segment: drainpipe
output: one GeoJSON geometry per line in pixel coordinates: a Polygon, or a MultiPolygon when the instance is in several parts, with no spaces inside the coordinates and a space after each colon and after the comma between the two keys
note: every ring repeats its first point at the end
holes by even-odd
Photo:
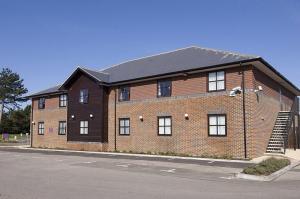
{"type": "Polygon", "coordinates": [[[33,106],[34,102],[33,104],[33,99],[30,100],[32,101],[31,108],[31,119],[30,123],[31,127],[30,132],[30,146],[32,149],[33,145],[32,141],[33,139],[33,129],[34,127],[32,121],[33,123],[33,106]]]}
{"type": "Polygon", "coordinates": [[[115,127],[114,132],[115,130],[114,135],[115,133],[114,147],[115,152],[117,149],[117,136],[116,138],[117,134],[117,128],[116,124],[117,126],[116,115],[116,108],[117,94],[116,87],[114,90],[115,95],[114,104],[114,123],[115,127]]]}
{"type": "Polygon", "coordinates": [[[246,126],[246,115],[245,98],[245,71],[244,67],[242,67],[242,63],[240,63],[240,68],[241,66],[242,68],[242,89],[243,97],[242,99],[243,103],[242,101],[243,107],[243,120],[244,136],[244,156],[246,160],[247,158],[247,139],[246,134],[247,136],[246,129],[247,131],[246,126]]]}

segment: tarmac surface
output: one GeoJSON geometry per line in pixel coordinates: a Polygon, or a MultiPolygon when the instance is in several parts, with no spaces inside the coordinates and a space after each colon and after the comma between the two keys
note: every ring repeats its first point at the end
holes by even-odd
{"type": "Polygon", "coordinates": [[[87,198],[91,199],[96,198],[143,198],[147,199],[154,198],[223,198],[228,198],[232,199],[239,198],[300,198],[300,167],[296,167],[280,178],[272,182],[261,182],[241,180],[233,178],[233,174],[238,172],[250,164],[237,162],[222,162],[211,160],[186,160],[182,159],[124,156],[116,154],[95,154],[64,152],[45,151],[13,148],[7,147],[0,147],[0,199],[33,199],[68,198],[72,199],[87,198]]]}

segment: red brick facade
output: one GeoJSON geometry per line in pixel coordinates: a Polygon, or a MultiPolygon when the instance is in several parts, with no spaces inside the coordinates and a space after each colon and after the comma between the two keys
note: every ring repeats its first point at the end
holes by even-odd
{"type": "MultiPolygon", "coordinates": [[[[226,90],[218,92],[207,92],[208,73],[204,72],[192,75],[169,78],[172,82],[172,97],[157,98],[157,80],[139,83],[130,84],[130,101],[122,102],[115,101],[115,92],[118,92],[116,87],[111,87],[107,89],[108,99],[106,122],[108,141],[104,143],[72,142],[67,142],[66,135],[58,135],[58,121],[67,119],[67,109],[58,107],[58,96],[51,97],[46,99],[46,107],[43,111],[37,109],[37,99],[33,99],[33,120],[36,124],[33,127],[33,147],[62,148],[67,148],[81,150],[108,151],[115,151],[152,152],[170,152],[180,154],[218,156],[230,156],[236,158],[244,158],[244,141],[243,104],[242,93],[230,98],[229,93],[234,87],[241,86],[242,80],[242,67],[225,69],[226,79],[226,90]],[[208,114],[227,114],[227,137],[213,137],[208,135],[208,114]],[[158,136],[158,116],[172,116],[172,136],[158,136]],[[119,135],[119,118],[130,118],[130,136],[119,135]],[[45,123],[45,136],[37,134],[37,122],[43,120],[45,123]],[[188,120],[184,117],[188,113],[188,120]],[[144,117],[141,122],[140,116],[144,117]],[[49,128],[53,128],[52,133],[49,128]]],[[[245,68],[245,98],[247,141],[247,157],[253,158],[264,154],[280,107],[280,97],[283,109],[289,109],[295,96],[263,73],[251,66],[245,68]],[[257,92],[258,86],[262,86],[263,91],[257,92]],[[282,96],[280,96],[280,87],[282,96]]]]}

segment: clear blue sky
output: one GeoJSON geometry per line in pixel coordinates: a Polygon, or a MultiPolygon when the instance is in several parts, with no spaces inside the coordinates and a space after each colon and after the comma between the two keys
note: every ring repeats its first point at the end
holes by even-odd
{"type": "Polygon", "coordinates": [[[7,66],[17,72],[24,78],[25,84],[31,93],[63,82],[78,65],[98,69],[130,59],[193,45],[262,56],[277,69],[300,88],[300,0],[294,0],[248,0],[225,1],[217,0],[202,1],[198,0],[143,0],[121,0],[117,1],[111,0],[80,0],[48,0],[0,0],[0,67],[7,66]]]}

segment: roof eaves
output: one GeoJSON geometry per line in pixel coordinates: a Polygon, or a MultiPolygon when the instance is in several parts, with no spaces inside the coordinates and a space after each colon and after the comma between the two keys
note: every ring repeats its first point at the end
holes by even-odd
{"type": "Polygon", "coordinates": [[[278,71],[270,64],[265,60],[261,57],[257,58],[257,61],[259,61],[269,68],[271,70],[277,75],[289,84],[300,93],[300,89],[289,80],[283,75],[278,71]]]}

